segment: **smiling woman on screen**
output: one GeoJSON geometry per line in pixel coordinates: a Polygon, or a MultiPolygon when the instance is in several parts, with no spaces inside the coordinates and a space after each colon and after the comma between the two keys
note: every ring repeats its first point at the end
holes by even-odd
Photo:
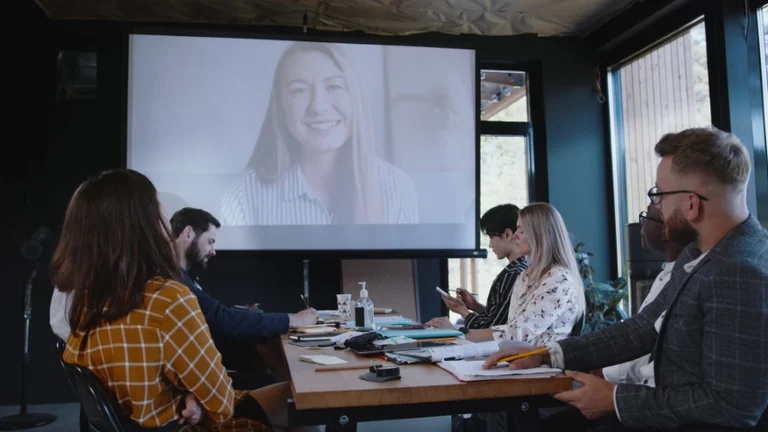
{"type": "Polygon", "coordinates": [[[334,44],[297,42],[284,51],[275,70],[273,86],[267,112],[245,174],[237,179],[223,198],[221,216],[225,225],[393,224],[418,223],[417,195],[412,180],[404,172],[374,155],[371,123],[367,102],[363,100],[361,85],[342,49],[334,44]]]}

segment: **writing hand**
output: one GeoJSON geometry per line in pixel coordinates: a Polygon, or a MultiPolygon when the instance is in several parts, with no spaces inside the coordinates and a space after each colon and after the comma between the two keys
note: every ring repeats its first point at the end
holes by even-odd
{"type": "Polygon", "coordinates": [[[313,308],[309,308],[299,312],[295,314],[289,314],[289,325],[291,328],[295,328],[313,325],[317,324],[317,311],[313,308]]]}
{"type": "MultiPolygon", "coordinates": [[[[487,361],[483,364],[483,369],[491,369],[504,358],[512,355],[531,351],[541,347],[519,341],[505,341],[500,344],[500,350],[490,356],[487,361]]],[[[546,363],[545,355],[542,354],[525,357],[511,362],[508,367],[511,369],[526,369],[538,367],[546,363]]]]}

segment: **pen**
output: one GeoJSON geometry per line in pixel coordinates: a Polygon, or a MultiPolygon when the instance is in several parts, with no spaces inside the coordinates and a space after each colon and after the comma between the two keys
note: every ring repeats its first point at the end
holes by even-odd
{"type": "Polygon", "coordinates": [[[308,309],[310,308],[309,304],[307,300],[303,294],[300,295],[300,296],[306,307],[308,309]]]}
{"type": "Polygon", "coordinates": [[[542,348],[526,352],[516,354],[500,359],[496,364],[506,362],[508,363],[519,359],[535,355],[543,354],[547,352],[547,347],[542,348]]]}

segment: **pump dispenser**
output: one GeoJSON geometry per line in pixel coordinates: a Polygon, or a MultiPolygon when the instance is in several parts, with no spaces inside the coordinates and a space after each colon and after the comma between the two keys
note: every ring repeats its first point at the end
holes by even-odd
{"type": "Polygon", "coordinates": [[[358,282],[361,287],[360,296],[355,304],[355,326],[359,328],[367,328],[373,330],[374,304],[368,296],[368,292],[366,289],[366,281],[358,282]]]}

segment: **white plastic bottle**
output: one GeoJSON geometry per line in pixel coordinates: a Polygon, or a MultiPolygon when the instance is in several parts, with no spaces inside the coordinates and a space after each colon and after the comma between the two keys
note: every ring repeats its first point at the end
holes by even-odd
{"type": "Polygon", "coordinates": [[[372,301],[368,296],[368,292],[365,287],[367,283],[364,281],[359,283],[362,287],[360,295],[355,304],[355,326],[359,328],[361,327],[368,328],[373,330],[374,305],[372,301]]]}

